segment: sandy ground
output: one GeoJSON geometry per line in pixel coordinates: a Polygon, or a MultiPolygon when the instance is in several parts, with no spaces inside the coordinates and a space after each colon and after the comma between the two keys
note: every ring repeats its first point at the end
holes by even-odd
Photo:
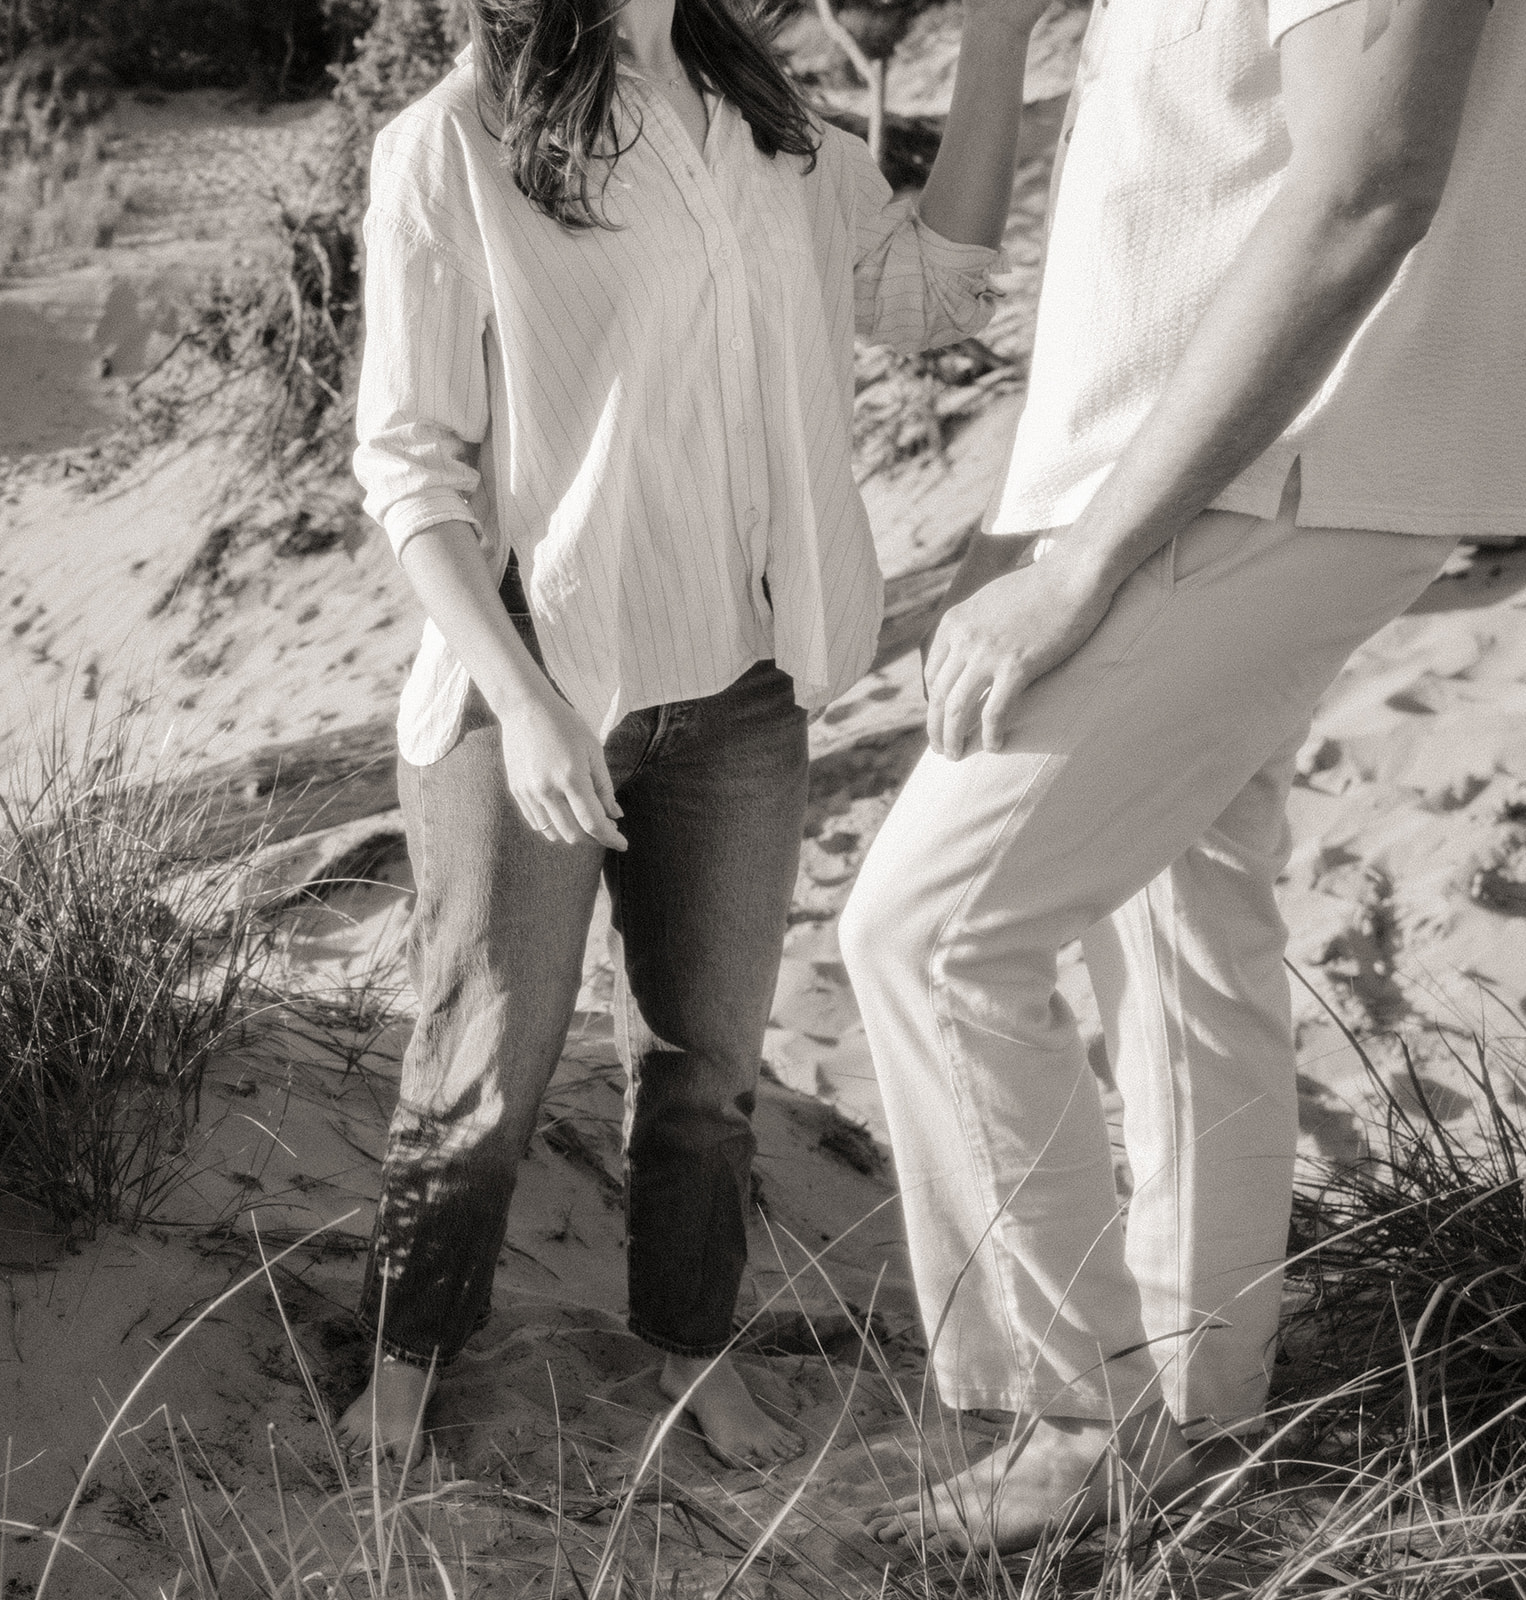
{"type": "MultiPolygon", "coordinates": [[[[23,765],[35,725],[132,706],[148,741],[199,763],[362,724],[389,709],[417,640],[418,611],[378,537],[362,528],[342,488],[245,482],[238,447],[212,436],[158,450],[105,492],[81,494],[60,454],[39,474],[37,453],[76,450],[109,427],[121,390],[172,338],[188,283],[233,240],[256,239],[265,191],[300,174],[323,138],[319,108],[270,115],[200,97],[123,111],[119,159],[134,166],[142,197],[118,248],[0,288],[0,457],[29,464],[0,481],[0,767],[23,765]]],[[[161,1226],[68,1251],[24,1210],[0,1213],[0,1270],[9,1304],[0,1350],[0,1433],[12,1438],[11,1512],[43,1521],[60,1511],[102,1425],[143,1370],[211,1299],[258,1267],[254,1226],[272,1248],[328,1227],[192,1332],[130,1412],[123,1440],[91,1480],[78,1527],[108,1566],[141,1582],[166,1577],[165,1544],[183,1543],[167,1418],[193,1458],[190,1495],[230,1530],[219,1481],[265,1532],[276,1526],[265,1426],[318,1526],[344,1517],[313,1509],[341,1487],[296,1369],[300,1351],[324,1404],[342,1404],[361,1379],[368,1353],[348,1320],[408,1014],[399,963],[411,888],[395,815],[383,812],[271,854],[264,884],[297,885],[370,840],[370,882],[339,889],[284,923],[284,987],[308,995],[299,1013],[218,1067],[196,1173],[161,1226]],[[396,992],[391,1016],[351,1029],[341,985],[396,992]]],[[[1505,1060],[1516,1050],[1526,971],[1526,551],[1464,551],[1418,606],[1360,651],[1321,704],[1290,809],[1296,848],[1282,888],[1293,959],[1331,1008],[1298,989],[1302,1145],[1309,1160],[1348,1160],[1363,1150],[1372,1106],[1364,1074],[1334,1019],[1370,1037],[1379,1071],[1395,1079],[1402,1034],[1440,1113],[1465,1128],[1474,1102],[1450,1054],[1485,1027],[1505,1060]]],[[[909,1473],[909,1435],[884,1376],[853,1376],[864,1350],[845,1313],[873,1324],[888,1370],[915,1389],[919,1352],[890,1177],[872,1138],[884,1129],[861,1025],[840,961],[835,924],[864,852],[924,742],[915,652],[901,650],[844,697],[813,729],[810,818],[768,1044],[749,1312],[768,1303],[807,1250],[835,1240],[825,1272],[806,1270],[748,1335],[748,1376],[818,1444],[841,1422],[824,1488],[788,1526],[796,1581],[822,1566],[874,1590],[879,1569],[850,1535],[853,1513],[909,1473]]],[[[459,1381],[433,1415],[437,1447],[461,1485],[441,1502],[439,1536],[470,1554],[486,1595],[544,1592],[563,1504],[563,1543],[587,1576],[608,1526],[616,1490],[659,1407],[650,1353],[623,1331],[617,1136],[620,1086],[607,1015],[609,970],[595,923],[576,1028],[527,1167],[488,1325],[473,1341],[459,1381]]],[[[1042,62],[1008,239],[1007,298],[986,340],[999,365],[983,383],[945,395],[941,447],[869,474],[864,488],[887,576],[902,579],[943,566],[978,519],[1000,471],[1023,393],[1048,167],[1064,84],[1064,39],[1042,62]]],[[[708,1593],[801,1469],[763,1481],[721,1470],[680,1433],[664,1447],[664,1487],[643,1501],[636,1545],[673,1595],[708,1593]]],[[[1062,985],[1107,1076],[1084,968],[1070,951],[1062,985]]],[[[906,109],[936,107],[941,67],[900,74],[906,109]]],[[[902,392],[868,363],[863,406],[902,404],[902,392]]],[[[105,1594],[105,1579],[74,1562],[57,1594],[105,1594]]],[[[36,1574],[39,1544],[12,1546],[10,1571],[36,1574]]]]}
{"type": "MultiPolygon", "coordinates": [[[[245,1278],[249,1285],[187,1336],[129,1409],[73,1527],[93,1552],[130,1581],[163,1580],[171,1570],[153,1526],[162,1505],[173,1534],[177,1486],[168,1428],[195,1462],[193,1501],[216,1512],[221,1482],[262,1535],[276,1534],[278,1514],[265,1430],[273,1427],[285,1476],[309,1514],[340,1486],[296,1366],[306,1362],[323,1405],[342,1407],[362,1381],[371,1353],[350,1319],[405,1023],[367,1038],[312,1010],[306,1020],[266,1035],[215,1074],[196,1176],[156,1226],[132,1237],[111,1233],[72,1255],[13,1215],[0,1243],[11,1298],[0,1397],[12,1446],[10,1515],[47,1524],[64,1509],[91,1446],[144,1370],[208,1303],[245,1278]],[[326,1223],[330,1229],[261,1276],[259,1246],[274,1254],[326,1223]]],[[[489,1323],[474,1336],[429,1420],[443,1470],[460,1482],[448,1514],[470,1549],[479,1593],[523,1594],[553,1560],[554,1520],[536,1509],[565,1502],[570,1556],[587,1577],[616,1496],[662,1403],[655,1381],[657,1354],[624,1330],[619,1147],[621,1084],[606,1014],[581,1013],[524,1167],[489,1323]]],[[[796,1537],[817,1559],[836,1560],[854,1510],[876,1496],[876,1460],[899,1483],[897,1401],[883,1379],[854,1373],[864,1354],[850,1318],[867,1328],[915,1394],[917,1341],[893,1192],[875,1146],[822,1104],[765,1084],[758,1113],[758,1181],[740,1361],[756,1393],[819,1447],[840,1430],[830,1507],[818,1500],[796,1537]],[[855,1424],[880,1442],[855,1451],[855,1424]]],[[[663,1592],[703,1593],[805,1465],[767,1479],[721,1468],[682,1427],[668,1441],[644,1522],[668,1500],[700,1506],[694,1531],[669,1533],[663,1592]]],[[[100,1574],[66,1560],[57,1594],[97,1595],[100,1574]]],[[[43,1546],[27,1540],[12,1547],[10,1571],[35,1577],[43,1546]]],[[[840,1559],[874,1580],[850,1546],[840,1559]]]]}

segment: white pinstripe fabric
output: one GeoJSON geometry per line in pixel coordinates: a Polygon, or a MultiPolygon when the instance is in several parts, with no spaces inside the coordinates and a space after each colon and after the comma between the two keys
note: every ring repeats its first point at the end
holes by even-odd
{"type": "MultiPolygon", "coordinates": [[[[772,657],[793,676],[801,705],[822,706],[867,669],[879,624],[881,585],[867,521],[850,469],[853,333],[910,351],[980,329],[992,312],[994,251],[941,239],[891,195],[862,142],[827,126],[814,172],[794,157],[763,158],[734,108],[712,102],[710,132],[701,154],[666,101],[625,75],[627,129],[604,200],[616,230],[567,230],[534,209],[516,189],[477,113],[469,62],[385,129],[376,143],[367,226],[366,338],[355,463],[369,511],[399,551],[418,531],[448,519],[473,521],[498,572],[516,551],[549,672],[593,728],[603,733],[632,709],[719,692],[756,661],[772,657]]],[[[404,757],[421,765],[440,758],[453,744],[468,680],[437,628],[430,622],[403,698],[398,730],[404,757]]]]}

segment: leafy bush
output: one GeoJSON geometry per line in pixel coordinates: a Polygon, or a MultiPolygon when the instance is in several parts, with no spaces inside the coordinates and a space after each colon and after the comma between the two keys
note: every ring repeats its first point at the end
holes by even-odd
{"type": "Polygon", "coordinates": [[[347,55],[358,32],[370,23],[369,0],[10,0],[0,24],[0,65],[32,49],[71,46],[86,51],[121,84],[172,90],[200,87],[250,88],[277,97],[315,93],[327,83],[326,67],[347,55]]]}
{"type": "Polygon", "coordinates": [[[33,47],[11,61],[0,76],[0,166],[22,158],[43,156],[60,144],[80,136],[111,104],[111,85],[109,76],[88,50],[67,45],[33,47]]]}
{"type": "Polygon", "coordinates": [[[342,113],[344,129],[335,178],[340,207],[357,229],[363,208],[371,147],[377,132],[396,112],[428,92],[449,70],[454,57],[467,41],[468,33],[463,0],[379,0],[371,25],[359,42],[353,59],[335,72],[334,99],[342,113]]]}
{"type": "Polygon", "coordinates": [[[101,156],[99,139],[92,129],[78,139],[61,143],[40,158],[22,157],[0,168],[0,275],[26,258],[66,249],[94,249],[110,245],[125,206],[116,181],[101,156]]]}
{"type": "Polygon", "coordinates": [[[401,108],[424,94],[442,77],[467,38],[464,16],[447,0],[380,0],[370,27],[359,42],[354,59],[337,73],[335,98],[357,122],[373,129],[401,108]]]}
{"type": "Polygon", "coordinates": [[[202,1077],[212,1056],[231,1041],[262,949],[250,918],[221,908],[221,891],[236,866],[195,871],[195,843],[209,822],[212,802],[141,769],[125,721],[103,731],[93,728],[74,754],[57,733],[38,755],[24,793],[0,796],[0,1168],[7,1191],[45,1206],[73,1235],[90,1236],[103,1222],[137,1226],[187,1174],[189,1136],[198,1116],[202,1077]]]}
{"type": "Polygon", "coordinates": [[[124,207],[115,179],[109,170],[95,123],[112,102],[110,77],[88,51],[72,45],[30,47],[7,68],[0,65],[0,274],[27,256],[68,247],[96,248],[110,243],[124,207]]]}
{"type": "Polygon", "coordinates": [[[237,480],[244,487],[271,468],[286,472],[310,457],[337,468],[354,446],[348,430],[354,413],[354,369],[358,356],[360,277],[358,237],[349,217],[329,209],[300,214],[284,209],[277,220],[281,249],[274,262],[238,266],[207,279],[188,300],[175,344],[129,388],[123,422],[106,438],[77,453],[70,466],[80,488],[93,492],[111,485],[148,450],[173,438],[220,433],[241,436],[251,447],[244,464],[251,476],[237,480]]]}

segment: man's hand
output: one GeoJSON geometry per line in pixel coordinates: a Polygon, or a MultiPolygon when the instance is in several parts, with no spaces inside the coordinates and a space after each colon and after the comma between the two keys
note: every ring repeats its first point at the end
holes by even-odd
{"type": "Polygon", "coordinates": [[[511,714],[501,718],[503,757],[510,794],[528,825],[551,841],[572,844],[592,843],[622,852],[628,846],[614,823],[623,813],[617,803],[601,746],[580,716],[548,687],[523,699],[511,714]]]}
{"type": "Polygon", "coordinates": [[[1280,47],[1284,104],[1293,150],[1287,173],[1206,310],[1171,375],[1110,475],[1049,556],[1032,566],[994,577],[949,609],[934,638],[926,668],[929,744],[951,760],[964,755],[977,730],[984,750],[999,750],[1016,699],[1035,679],[1062,664],[1094,631],[1127,576],[1186,526],[1286,429],[1327,376],[1428,225],[1443,197],[1486,10],[1483,0],[1414,0],[1372,7],[1364,2],[1335,6],[1289,31],[1280,47]]]}
{"type": "Polygon", "coordinates": [[[928,736],[931,749],[951,760],[961,759],[978,735],[980,748],[993,753],[1002,747],[1017,697],[1035,681],[1068,659],[1091,636],[1109,609],[1113,591],[1105,584],[1077,570],[1058,549],[1036,563],[996,577],[946,611],[933,638],[924,669],[928,695],[928,736]]]}

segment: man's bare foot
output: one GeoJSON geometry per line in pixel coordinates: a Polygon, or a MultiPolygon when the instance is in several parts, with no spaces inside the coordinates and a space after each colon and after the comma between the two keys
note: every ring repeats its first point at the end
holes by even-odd
{"type": "Polygon", "coordinates": [[[370,1452],[374,1435],[379,1455],[409,1470],[423,1454],[423,1414],[436,1386],[435,1372],[385,1355],[364,1392],[346,1409],[335,1427],[339,1442],[351,1452],[370,1452]]]}
{"type": "Polygon", "coordinates": [[[711,1358],[691,1358],[668,1354],[659,1382],[663,1393],[673,1402],[681,1401],[701,1374],[707,1374],[683,1403],[698,1424],[709,1451],[728,1466],[771,1467],[802,1452],[805,1440],[766,1416],[748,1391],[729,1354],[712,1362],[711,1358]]]}
{"type": "Polygon", "coordinates": [[[1142,1493],[1169,1498],[1194,1481],[1190,1447],[1161,1402],[1116,1426],[1106,1420],[1048,1417],[1022,1427],[1017,1437],[961,1473],[902,1498],[870,1517],[869,1532],[883,1542],[940,1540],[957,1550],[1006,1553],[1031,1548],[1049,1525],[1075,1535],[1117,1513],[1119,1497],[1137,1499],[1142,1493]],[[1117,1462],[1119,1471],[1110,1471],[1108,1457],[1117,1462]]]}

